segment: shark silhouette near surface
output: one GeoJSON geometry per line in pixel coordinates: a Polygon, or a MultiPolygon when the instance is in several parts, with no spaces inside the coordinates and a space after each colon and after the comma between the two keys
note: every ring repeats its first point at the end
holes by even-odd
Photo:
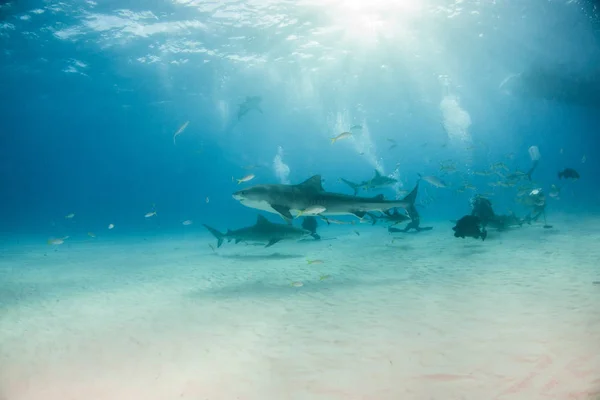
{"type": "Polygon", "coordinates": [[[325,209],[318,215],[352,215],[363,218],[368,211],[378,211],[383,212],[395,208],[401,208],[406,209],[413,206],[418,192],[418,183],[412,191],[404,198],[400,200],[386,200],[382,194],[372,197],[362,197],[325,191],[322,185],[321,175],[316,175],[297,185],[276,184],[256,185],[234,193],[233,197],[247,207],[258,209],[278,214],[288,221],[293,220],[293,215],[314,206],[319,206],[325,209]]]}
{"type": "Polygon", "coordinates": [[[270,222],[263,215],[258,215],[255,225],[234,230],[228,230],[225,234],[205,224],[202,224],[218,239],[217,247],[220,247],[226,238],[229,242],[234,240],[236,244],[240,242],[261,243],[266,243],[265,247],[269,247],[282,240],[297,240],[309,235],[313,235],[313,232],[302,228],[298,228],[288,224],[279,224],[270,222]]]}
{"type": "Polygon", "coordinates": [[[252,110],[255,110],[263,114],[263,112],[260,105],[262,101],[262,96],[248,96],[243,103],[239,104],[237,116],[238,121],[252,110]]]}
{"type": "Polygon", "coordinates": [[[360,183],[354,183],[345,179],[341,178],[342,181],[351,187],[354,191],[354,195],[358,194],[359,189],[369,190],[370,189],[386,187],[394,184],[398,182],[396,179],[383,175],[377,170],[375,170],[375,174],[373,178],[367,180],[360,183]]]}

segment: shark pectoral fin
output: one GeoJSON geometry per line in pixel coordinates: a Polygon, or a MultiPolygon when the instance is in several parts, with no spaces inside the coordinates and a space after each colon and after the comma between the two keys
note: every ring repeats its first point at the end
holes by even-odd
{"type": "Polygon", "coordinates": [[[363,217],[368,213],[360,211],[355,211],[357,212],[353,212],[351,213],[359,218],[359,219],[363,219],[363,217]]]}
{"type": "Polygon", "coordinates": [[[235,244],[237,244],[242,241],[240,238],[236,238],[235,240],[235,244]]]}
{"type": "Polygon", "coordinates": [[[294,218],[293,217],[290,212],[290,208],[283,206],[279,205],[275,205],[271,204],[271,206],[274,210],[280,214],[288,220],[292,220],[294,218]]]}
{"type": "Polygon", "coordinates": [[[282,239],[277,238],[273,238],[273,240],[272,238],[264,248],[269,247],[275,244],[281,240],[282,239]]]}

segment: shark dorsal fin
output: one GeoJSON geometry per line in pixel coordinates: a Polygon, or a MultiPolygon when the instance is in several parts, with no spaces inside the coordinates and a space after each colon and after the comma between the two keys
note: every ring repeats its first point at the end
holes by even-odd
{"type": "Polygon", "coordinates": [[[372,200],[379,201],[384,201],[385,199],[384,195],[383,194],[379,194],[377,195],[373,197],[372,196],[372,200]]]}
{"type": "Polygon", "coordinates": [[[381,177],[381,176],[380,172],[376,169],[375,170],[375,177],[381,177]]]}
{"type": "Polygon", "coordinates": [[[270,224],[270,222],[263,216],[259,214],[257,217],[256,225],[261,225],[270,224]]]}
{"type": "Polygon", "coordinates": [[[322,180],[321,175],[314,175],[303,182],[297,185],[305,189],[316,191],[324,191],[323,187],[322,186],[322,180]]]}

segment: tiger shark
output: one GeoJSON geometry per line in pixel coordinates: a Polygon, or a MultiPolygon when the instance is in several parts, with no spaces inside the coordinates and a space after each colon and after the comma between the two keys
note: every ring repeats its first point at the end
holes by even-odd
{"type": "Polygon", "coordinates": [[[256,185],[234,193],[233,198],[239,201],[245,206],[277,214],[289,222],[293,219],[293,215],[312,207],[319,206],[325,209],[318,215],[354,215],[361,219],[370,211],[378,211],[383,212],[395,208],[401,208],[406,209],[414,206],[418,190],[418,183],[412,191],[404,198],[400,200],[386,200],[382,194],[372,197],[363,197],[325,191],[322,185],[321,175],[315,175],[301,183],[296,185],[276,184],[256,185]]]}
{"type": "Polygon", "coordinates": [[[366,190],[377,188],[380,188],[392,185],[398,182],[396,179],[383,175],[376,169],[374,177],[366,181],[359,183],[354,183],[345,179],[341,178],[342,181],[351,187],[354,191],[354,195],[356,195],[361,187],[366,190]]]}
{"type": "Polygon", "coordinates": [[[266,243],[265,247],[269,247],[277,243],[282,240],[297,240],[309,235],[316,235],[316,228],[313,232],[303,228],[299,228],[286,224],[278,224],[268,221],[264,216],[258,215],[255,225],[234,230],[228,230],[225,234],[205,224],[202,224],[218,239],[217,247],[220,247],[225,239],[229,242],[234,240],[236,244],[240,242],[253,242],[266,243]]]}

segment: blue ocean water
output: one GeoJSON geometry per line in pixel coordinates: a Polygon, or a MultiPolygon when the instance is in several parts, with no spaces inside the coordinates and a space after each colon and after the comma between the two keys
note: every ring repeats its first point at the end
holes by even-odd
{"type": "MultiPolygon", "coordinates": [[[[382,267],[412,253],[415,260],[435,259],[427,249],[442,243],[441,264],[458,264],[479,254],[483,244],[453,239],[452,222],[472,212],[471,199],[478,193],[490,199],[496,214],[514,214],[522,220],[536,212],[526,200],[536,188],[544,192],[548,230],[538,221],[491,235],[487,241],[500,255],[504,244],[515,251],[524,243],[544,260],[552,260],[552,248],[570,248],[569,265],[580,265],[588,285],[597,254],[576,242],[595,237],[599,200],[600,52],[597,3],[583,0],[482,1],[462,0],[357,0],[129,1],[12,1],[0,1],[0,243],[3,248],[4,310],[29,301],[27,293],[13,288],[30,282],[37,266],[44,269],[34,291],[43,298],[93,289],[107,294],[120,278],[132,285],[150,275],[176,286],[158,265],[147,271],[122,267],[159,257],[182,268],[193,262],[204,272],[181,270],[181,280],[210,276],[221,285],[214,295],[222,299],[264,295],[271,300],[286,299],[296,262],[303,262],[297,270],[310,271],[304,259],[338,258],[334,275],[347,271],[354,255],[363,262],[358,279],[345,274],[342,287],[359,292],[367,276],[395,283],[396,276],[382,267]],[[320,174],[326,191],[352,195],[352,189],[340,179],[361,183],[372,178],[376,171],[397,181],[387,187],[359,190],[358,195],[401,199],[419,182],[416,206],[423,226],[433,226],[434,241],[425,231],[395,250],[393,242],[385,249],[399,254],[376,255],[360,252],[371,245],[381,251],[388,234],[385,223],[364,224],[355,216],[331,217],[349,223],[335,227],[319,217],[317,231],[338,239],[309,248],[305,243],[276,243],[265,258],[252,247],[225,242],[220,273],[210,269],[216,258],[207,258],[216,242],[202,224],[224,231],[253,225],[259,213],[275,223],[285,223],[279,215],[243,206],[232,194],[259,184],[297,184],[320,174]],[[232,267],[243,263],[245,274],[262,278],[244,283],[228,284],[232,267]],[[260,108],[239,114],[251,96],[260,96],[260,108]],[[580,179],[559,179],[558,171],[576,169],[580,179]],[[530,147],[537,147],[542,157],[533,164],[530,147]],[[67,275],[64,262],[83,268],[67,275]],[[444,180],[446,188],[431,184],[432,177],[444,180]],[[521,175],[536,164],[530,180],[521,175]],[[64,243],[47,244],[47,240],[65,237],[64,243]],[[543,251],[534,247],[537,239],[546,244],[543,251]],[[106,257],[107,270],[95,270],[106,257]],[[270,278],[283,282],[283,286],[270,286],[270,278]],[[344,131],[352,134],[332,143],[344,131]],[[250,174],[255,176],[246,182],[236,181],[250,174]],[[179,259],[181,247],[190,253],[179,259]]],[[[327,294],[305,282],[305,291],[327,303],[327,294]]],[[[326,275],[313,269],[315,282],[326,275]]],[[[403,276],[437,276],[430,272],[403,276]]]]}

